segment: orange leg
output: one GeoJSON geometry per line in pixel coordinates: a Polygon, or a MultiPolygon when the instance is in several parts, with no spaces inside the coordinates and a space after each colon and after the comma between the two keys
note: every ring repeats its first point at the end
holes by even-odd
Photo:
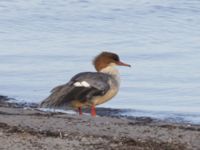
{"type": "Polygon", "coordinates": [[[78,107],[78,111],[80,116],[82,115],[82,108],[80,107],[78,107]]]}
{"type": "Polygon", "coordinates": [[[92,105],[91,110],[91,116],[95,117],[96,115],[96,109],[94,105],[92,105]]]}

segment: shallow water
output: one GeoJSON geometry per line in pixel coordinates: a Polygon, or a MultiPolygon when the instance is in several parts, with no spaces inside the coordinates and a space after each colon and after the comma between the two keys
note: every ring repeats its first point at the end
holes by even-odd
{"type": "MultiPolygon", "coordinates": [[[[94,70],[91,61],[94,56],[103,50],[108,50],[118,53],[123,61],[132,64],[132,68],[119,68],[121,75],[121,88],[119,94],[111,101],[101,106],[105,107],[120,108],[128,108],[139,111],[146,116],[153,114],[158,117],[159,112],[163,111],[167,116],[175,113],[180,114],[187,120],[198,122],[200,123],[200,92],[200,30],[200,0],[171,0],[167,1],[155,0],[134,0],[128,1],[118,0],[102,1],[82,0],[71,0],[67,1],[61,0],[56,1],[48,0],[37,0],[29,2],[25,0],[0,0],[0,94],[16,98],[20,101],[39,102],[46,97],[54,86],[67,82],[77,72],[94,70]],[[196,117],[191,117],[191,113],[196,117]]],[[[129,113],[129,115],[137,115],[137,113],[129,113]]]]}

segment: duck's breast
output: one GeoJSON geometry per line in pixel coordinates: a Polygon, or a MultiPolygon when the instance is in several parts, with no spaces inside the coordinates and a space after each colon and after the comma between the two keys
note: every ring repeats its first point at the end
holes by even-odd
{"type": "Polygon", "coordinates": [[[101,96],[97,96],[92,99],[92,104],[95,105],[99,105],[106,102],[111,99],[117,94],[119,89],[119,85],[118,81],[114,79],[110,79],[109,81],[110,89],[104,94],[106,95],[101,96]]]}

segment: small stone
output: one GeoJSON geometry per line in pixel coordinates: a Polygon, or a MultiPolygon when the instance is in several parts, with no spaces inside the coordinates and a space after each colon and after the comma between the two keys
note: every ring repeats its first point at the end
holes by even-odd
{"type": "Polygon", "coordinates": [[[110,144],[111,147],[117,147],[119,145],[115,144],[110,144]]]}
{"type": "Polygon", "coordinates": [[[82,142],[86,142],[87,140],[84,136],[81,140],[82,142]]]}
{"type": "Polygon", "coordinates": [[[100,136],[98,139],[99,142],[102,142],[103,140],[100,136]]]}
{"type": "Polygon", "coordinates": [[[91,144],[90,149],[94,149],[94,145],[93,147],[91,144]]]}
{"type": "Polygon", "coordinates": [[[0,132],[0,136],[3,136],[3,132],[0,132]]]}
{"type": "Polygon", "coordinates": [[[113,140],[117,140],[119,138],[115,136],[114,138],[113,136],[113,140]]]}

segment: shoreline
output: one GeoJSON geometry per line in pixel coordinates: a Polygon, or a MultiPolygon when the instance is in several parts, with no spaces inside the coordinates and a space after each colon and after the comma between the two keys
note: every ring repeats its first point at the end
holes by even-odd
{"type": "MultiPolygon", "coordinates": [[[[200,149],[200,125],[187,124],[156,120],[149,117],[130,117],[110,116],[105,114],[94,118],[87,115],[79,116],[76,114],[69,114],[57,112],[45,112],[35,109],[34,107],[25,109],[17,104],[8,102],[9,98],[4,97],[0,97],[0,149],[58,149],[62,150],[67,149],[71,150],[72,149],[88,150],[97,149],[112,149],[127,150],[131,149],[140,150],[155,150],[159,149],[174,150],[187,150],[191,149],[196,150],[200,149]]],[[[114,110],[108,110],[107,114],[114,110]]]]}

